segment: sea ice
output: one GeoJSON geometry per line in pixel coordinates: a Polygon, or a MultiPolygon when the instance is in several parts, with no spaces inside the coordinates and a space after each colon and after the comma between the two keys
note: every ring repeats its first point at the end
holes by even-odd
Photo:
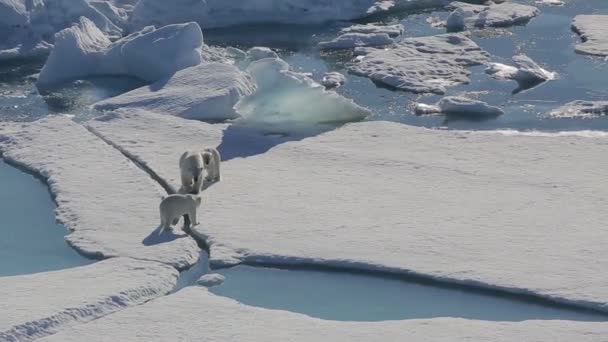
{"type": "Polygon", "coordinates": [[[463,97],[450,96],[442,98],[436,105],[417,104],[416,109],[416,114],[428,114],[441,113],[455,115],[472,118],[480,118],[495,117],[504,114],[503,110],[495,106],[491,106],[484,102],[470,99],[463,97]]]}
{"type": "Polygon", "coordinates": [[[346,77],[342,74],[338,72],[329,72],[324,74],[322,79],[321,84],[327,88],[325,89],[334,89],[339,87],[345,83],[346,81],[346,77]]]}
{"type": "Polygon", "coordinates": [[[461,34],[446,34],[434,36],[413,38],[407,38],[385,49],[363,48],[356,49],[356,53],[360,55],[355,61],[349,65],[349,71],[355,74],[367,77],[374,81],[397,89],[419,93],[432,93],[443,94],[447,87],[469,82],[468,72],[464,67],[483,64],[488,61],[488,54],[484,51],[472,40],[461,34]]]}
{"type": "Polygon", "coordinates": [[[575,48],[576,52],[584,54],[608,56],[608,36],[607,32],[608,22],[608,15],[577,15],[572,22],[572,27],[575,32],[580,35],[582,42],[576,45],[575,48]]]}
{"type": "Polygon", "coordinates": [[[234,66],[216,62],[212,62],[181,70],[168,77],[150,85],[142,87],[116,97],[104,100],[94,105],[97,110],[112,110],[120,108],[138,109],[161,114],[168,114],[190,119],[207,120],[220,120],[233,119],[239,116],[234,107],[241,99],[256,92],[256,87],[251,77],[234,66]]]}
{"type": "Polygon", "coordinates": [[[552,111],[550,114],[551,117],[564,118],[572,118],[576,117],[581,118],[594,118],[602,116],[608,115],[608,101],[586,101],[578,100],[566,104],[552,111]]]}
{"type": "Polygon", "coordinates": [[[148,82],[153,82],[170,75],[182,69],[196,65],[202,62],[201,51],[203,44],[203,36],[198,24],[192,23],[171,25],[160,28],[148,27],[136,32],[113,43],[89,20],[82,16],[78,24],[57,33],[55,37],[55,46],[40,74],[37,85],[42,90],[64,82],[94,76],[121,75],[132,76],[148,82]]]}
{"type": "Polygon", "coordinates": [[[512,59],[516,66],[515,67],[499,63],[490,63],[486,69],[485,72],[495,78],[501,80],[515,80],[518,84],[518,88],[513,91],[516,93],[531,88],[546,81],[556,79],[556,73],[545,70],[526,55],[515,55],[512,59]]]}
{"type": "MultiPolygon", "coordinates": [[[[164,191],[141,170],[118,151],[80,125],[63,116],[55,116],[27,124],[15,123],[5,123],[0,126],[0,150],[5,159],[23,166],[45,178],[57,203],[56,218],[72,232],[65,237],[68,243],[83,254],[93,257],[105,257],[126,256],[141,259],[158,261],[183,269],[198,261],[199,249],[195,241],[184,234],[164,234],[159,237],[156,229],[160,223],[158,206],[164,191]]],[[[130,138],[136,139],[137,133],[130,138]]]]}
{"type": "Polygon", "coordinates": [[[319,48],[324,50],[337,49],[351,49],[357,47],[364,47],[383,46],[390,45],[394,43],[393,39],[386,33],[345,33],[330,41],[320,42],[318,45],[319,48]]]}
{"type": "Polygon", "coordinates": [[[344,28],[340,30],[340,34],[357,33],[365,34],[380,33],[385,33],[392,38],[400,36],[404,31],[404,26],[400,24],[391,25],[369,24],[356,24],[349,27],[344,28]]]}
{"type": "Polygon", "coordinates": [[[0,277],[0,312],[0,341],[30,341],[57,332],[70,326],[91,321],[131,306],[137,305],[169,293],[176,282],[178,273],[174,268],[155,262],[125,258],[113,258],[90,265],[58,271],[11,277],[0,277]]]}
{"type": "Polygon", "coordinates": [[[526,23],[541,12],[536,7],[532,6],[519,4],[511,2],[495,3],[490,2],[489,5],[480,5],[472,4],[456,1],[450,3],[448,7],[452,9],[461,9],[464,16],[465,23],[471,27],[483,28],[484,27],[502,27],[526,23]]]}
{"type": "Polygon", "coordinates": [[[210,273],[212,274],[208,274],[204,275],[197,280],[196,284],[201,286],[210,287],[221,285],[224,282],[225,278],[223,275],[216,273],[210,273]]]}

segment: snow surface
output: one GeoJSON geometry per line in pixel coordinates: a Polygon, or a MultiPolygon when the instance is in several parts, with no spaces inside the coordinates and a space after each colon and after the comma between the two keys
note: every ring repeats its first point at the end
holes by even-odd
{"type": "Polygon", "coordinates": [[[463,97],[449,96],[443,98],[435,105],[417,104],[416,109],[415,108],[417,114],[428,114],[441,113],[455,115],[472,118],[482,118],[495,117],[504,114],[503,110],[495,106],[491,106],[484,102],[470,99],[463,97]]]}
{"type": "Polygon", "coordinates": [[[578,100],[566,104],[552,111],[550,114],[551,117],[564,118],[572,118],[576,117],[581,118],[596,118],[601,116],[608,115],[608,101],[588,101],[578,100]]]}
{"type": "Polygon", "coordinates": [[[113,43],[88,19],[81,17],[78,24],[59,32],[55,36],[55,47],[41,71],[37,84],[38,88],[45,89],[69,81],[94,76],[121,75],[135,77],[148,82],[153,82],[169,76],[182,69],[197,65],[202,61],[201,52],[203,44],[203,37],[200,27],[195,23],[178,24],[166,26],[159,29],[148,27],[121,39],[113,43]]]}
{"type": "Polygon", "coordinates": [[[522,90],[531,88],[546,81],[555,79],[558,74],[546,70],[541,67],[529,57],[525,55],[517,55],[512,58],[516,66],[515,67],[499,63],[490,63],[486,69],[486,73],[499,80],[515,80],[518,84],[518,88],[513,92],[518,92],[522,90]]]}
{"type": "Polygon", "coordinates": [[[77,324],[91,321],[127,307],[141,304],[149,300],[169,293],[175,284],[178,274],[174,268],[155,262],[123,258],[113,258],[90,265],[58,271],[11,277],[0,277],[0,313],[0,341],[28,341],[48,335],[77,324]]]}
{"type": "Polygon", "coordinates": [[[339,87],[345,83],[346,81],[346,77],[342,74],[338,72],[329,72],[324,74],[321,83],[324,86],[328,89],[334,89],[339,87]]]}
{"type": "Polygon", "coordinates": [[[574,19],[572,25],[573,30],[580,35],[582,42],[576,45],[575,48],[576,52],[584,54],[608,56],[608,36],[607,32],[608,22],[608,15],[577,15],[574,19]]]}
{"type": "Polygon", "coordinates": [[[536,7],[532,6],[519,4],[511,2],[495,3],[490,2],[490,5],[479,5],[456,1],[449,3],[448,9],[456,9],[460,8],[463,12],[465,22],[468,26],[480,28],[487,27],[502,27],[527,23],[531,19],[541,13],[536,7]]]}
{"type": "Polygon", "coordinates": [[[162,114],[170,114],[190,119],[207,120],[220,120],[233,119],[239,116],[233,107],[243,98],[256,92],[256,87],[251,77],[234,66],[216,62],[212,62],[181,70],[174,74],[153,84],[136,89],[116,97],[104,100],[94,105],[97,110],[112,110],[120,108],[137,109],[162,114]]]}
{"type": "Polygon", "coordinates": [[[324,50],[337,49],[351,49],[357,47],[373,47],[390,45],[394,43],[393,39],[386,33],[345,33],[330,41],[320,42],[318,45],[319,48],[324,50]]]}
{"type": "MultiPolygon", "coordinates": [[[[198,261],[199,249],[195,241],[186,235],[163,235],[159,237],[156,230],[160,223],[158,207],[164,191],[145,173],[116,150],[80,125],[63,116],[56,116],[43,119],[29,124],[7,123],[0,124],[0,149],[5,159],[23,166],[45,178],[57,203],[56,217],[72,232],[65,237],[69,244],[86,255],[97,257],[125,256],[168,263],[182,270],[198,261]]],[[[131,139],[135,139],[139,134],[132,134],[131,139]]],[[[176,153],[175,169],[179,157],[176,153]]]]}
{"type": "Polygon", "coordinates": [[[219,342],[248,341],[291,341],[295,342],[326,341],[346,342],[357,341],[426,341],[449,342],[457,341],[476,342],[502,342],[525,341],[548,342],[604,342],[608,332],[608,324],[564,321],[493,322],[448,318],[439,319],[372,322],[344,322],[323,320],[285,311],[264,309],[243,305],[231,299],[214,295],[203,287],[189,287],[179,292],[89,323],[69,329],[58,334],[40,340],[41,342],[112,341],[147,342],[160,341],[215,341],[219,342]]]}
{"type": "Polygon", "coordinates": [[[344,28],[340,30],[340,34],[357,33],[367,34],[376,33],[385,33],[393,38],[400,36],[404,31],[404,26],[401,24],[390,25],[370,24],[356,24],[349,27],[344,28]]]}
{"type": "Polygon", "coordinates": [[[349,65],[349,69],[352,73],[370,78],[374,81],[397,89],[419,93],[445,93],[447,87],[469,82],[466,66],[480,65],[488,62],[488,54],[484,51],[472,40],[461,34],[445,34],[433,36],[414,38],[407,38],[386,49],[362,48],[357,49],[356,53],[360,55],[355,61],[349,65]]]}
{"type": "Polygon", "coordinates": [[[189,21],[197,21],[205,28],[213,28],[256,23],[307,24],[319,24],[329,21],[351,20],[367,16],[372,13],[387,10],[393,5],[393,1],[359,0],[342,1],[328,0],[254,0],[242,1],[208,0],[203,1],[181,0],[168,1],[164,0],[140,0],[135,8],[131,20],[131,27],[136,30],[149,25],[164,25],[189,21]]]}
{"type": "MultiPolygon", "coordinates": [[[[605,210],[608,186],[603,180],[608,148],[605,138],[592,139],[574,136],[553,137],[438,131],[385,122],[366,122],[347,125],[337,130],[300,141],[281,144],[261,155],[232,159],[222,164],[222,181],[204,191],[204,218],[195,231],[210,244],[212,265],[247,263],[311,264],[402,273],[414,272],[451,281],[500,288],[516,292],[526,292],[608,311],[608,291],[604,271],[608,266],[605,247],[608,242],[608,234],[604,228],[608,215],[605,210]]],[[[182,135],[183,125],[168,127],[161,122],[162,135],[156,134],[160,129],[128,129],[119,122],[109,125],[100,120],[94,127],[130,154],[145,162],[161,178],[176,184],[175,160],[158,155],[173,155],[176,147],[193,136],[205,136],[209,130],[203,126],[199,134],[182,135]],[[140,143],[125,143],[138,133],[140,143]]]]}
{"type": "Polygon", "coordinates": [[[216,273],[212,273],[204,275],[197,280],[196,284],[201,286],[210,287],[221,285],[224,282],[225,278],[223,275],[216,273]]]}

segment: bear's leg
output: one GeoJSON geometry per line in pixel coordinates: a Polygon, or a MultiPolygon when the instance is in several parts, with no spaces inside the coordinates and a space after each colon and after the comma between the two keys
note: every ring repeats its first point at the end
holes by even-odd
{"type": "Polygon", "coordinates": [[[199,224],[199,222],[197,220],[197,211],[195,207],[188,215],[190,217],[192,224],[192,226],[195,226],[199,224]]]}

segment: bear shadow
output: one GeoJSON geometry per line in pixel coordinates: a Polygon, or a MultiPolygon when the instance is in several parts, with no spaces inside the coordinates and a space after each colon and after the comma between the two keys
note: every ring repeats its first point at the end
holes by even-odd
{"type": "Polygon", "coordinates": [[[142,244],[146,246],[151,246],[174,241],[178,239],[185,238],[189,236],[185,231],[183,234],[177,234],[171,230],[166,230],[160,233],[161,226],[159,226],[146,237],[143,239],[142,244]]]}

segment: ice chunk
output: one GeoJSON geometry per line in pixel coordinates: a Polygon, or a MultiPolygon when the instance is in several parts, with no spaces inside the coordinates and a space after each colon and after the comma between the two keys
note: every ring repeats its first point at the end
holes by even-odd
{"type": "Polygon", "coordinates": [[[204,275],[197,280],[196,284],[201,286],[210,287],[221,285],[224,282],[225,278],[223,275],[216,273],[211,273],[213,274],[208,274],[204,275]]]}
{"type": "Polygon", "coordinates": [[[331,49],[349,49],[357,47],[380,46],[390,45],[395,41],[386,33],[347,33],[337,37],[334,40],[318,43],[319,48],[326,50],[331,49]]]}
{"type": "Polygon", "coordinates": [[[346,82],[346,77],[342,74],[338,72],[329,72],[324,74],[321,83],[324,86],[328,89],[338,88],[346,82]]]}
{"type": "Polygon", "coordinates": [[[123,258],[113,258],[90,265],[58,271],[11,277],[0,277],[0,312],[0,341],[29,341],[49,335],[79,323],[86,323],[128,307],[142,304],[150,300],[167,294],[175,285],[178,273],[173,267],[156,262],[123,258]]]}
{"type": "Polygon", "coordinates": [[[40,74],[37,85],[40,89],[45,89],[66,81],[101,75],[123,75],[136,77],[144,81],[153,82],[172,74],[179,70],[199,64],[202,60],[201,53],[203,42],[202,32],[196,23],[170,25],[159,29],[148,27],[112,43],[88,18],[81,17],[78,25],[58,32],[55,37],[55,46],[40,74]]]}
{"type": "Polygon", "coordinates": [[[576,45],[575,49],[578,53],[594,55],[608,56],[608,36],[607,32],[608,22],[608,15],[578,15],[573,19],[572,27],[575,32],[580,35],[582,42],[576,45]]]}
{"type": "Polygon", "coordinates": [[[251,77],[234,66],[215,62],[210,62],[182,70],[167,78],[152,84],[100,102],[93,106],[99,110],[112,110],[120,108],[137,109],[162,114],[174,115],[189,119],[208,120],[225,120],[239,117],[233,107],[243,98],[252,94],[257,90],[251,77]]]}
{"type": "Polygon", "coordinates": [[[501,27],[521,24],[525,24],[534,17],[541,13],[536,7],[509,2],[497,3],[490,2],[489,5],[478,5],[455,1],[450,3],[448,7],[454,9],[461,9],[467,26],[480,28],[487,27],[501,27]]]}
{"type": "Polygon", "coordinates": [[[513,91],[516,93],[536,86],[546,81],[555,79],[558,74],[546,70],[541,67],[526,55],[517,55],[512,58],[516,66],[516,67],[506,65],[499,63],[490,63],[486,69],[485,72],[491,75],[496,79],[505,80],[509,79],[517,82],[519,86],[513,91]]]}
{"type": "Polygon", "coordinates": [[[484,102],[470,99],[463,97],[449,96],[443,98],[435,105],[416,104],[416,114],[426,114],[441,113],[461,116],[469,118],[482,118],[495,117],[504,114],[503,110],[495,106],[491,106],[484,102]]]}
{"type": "Polygon", "coordinates": [[[554,110],[549,115],[553,117],[564,118],[572,118],[576,117],[581,118],[594,118],[606,115],[608,115],[608,101],[586,101],[578,100],[565,104],[565,105],[554,110]]]}
{"type": "Polygon", "coordinates": [[[23,0],[0,0],[0,26],[6,26],[25,25],[28,23],[29,19],[28,11],[27,11],[25,3],[23,0]]]}
{"type": "Polygon", "coordinates": [[[247,57],[248,57],[250,61],[255,61],[260,59],[269,58],[277,58],[279,57],[277,53],[266,47],[252,47],[254,48],[250,48],[247,52],[247,57]]]}
{"type": "Polygon", "coordinates": [[[563,6],[565,3],[565,1],[563,0],[536,0],[535,2],[538,4],[548,5],[559,6],[563,6]]]}
{"type": "Polygon", "coordinates": [[[480,48],[472,40],[461,34],[446,34],[434,36],[413,38],[407,38],[385,49],[359,48],[354,53],[361,56],[348,66],[350,72],[370,78],[374,81],[397,89],[419,93],[429,92],[443,94],[447,87],[463,83],[468,83],[468,72],[464,67],[483,64],[488,61],[488,54],[480,48]]]}
{"type": "Polygon", "coordinates": [[[56,116],[25,124],[4,124],[0,126],[0,150],[5,159],[21,165],[45,178],[57,203],[57,219],[72,232],[65,237],[69,244],[85,255],[96,257],[108,257],[123,256],[162,262],[183,269],[195,263],[199,255],[199,249],[195,241],[184,233],[164,234],[159,238],[155,229],[159,226],[158,205],[165,192],[146,174],[117,150],[80,125],[63,116],[56,116]]]}
{"type": "Polygon", "coordinates": [[[400,24],[391,25],[369,24],[358,24],[348,27],[344,28],[340,30],[340,34],[357,33],[367,34],[378,33],[384,33],[388,34],[392,38],[400,36],[404,31],[404,26],[400,24]]]}

